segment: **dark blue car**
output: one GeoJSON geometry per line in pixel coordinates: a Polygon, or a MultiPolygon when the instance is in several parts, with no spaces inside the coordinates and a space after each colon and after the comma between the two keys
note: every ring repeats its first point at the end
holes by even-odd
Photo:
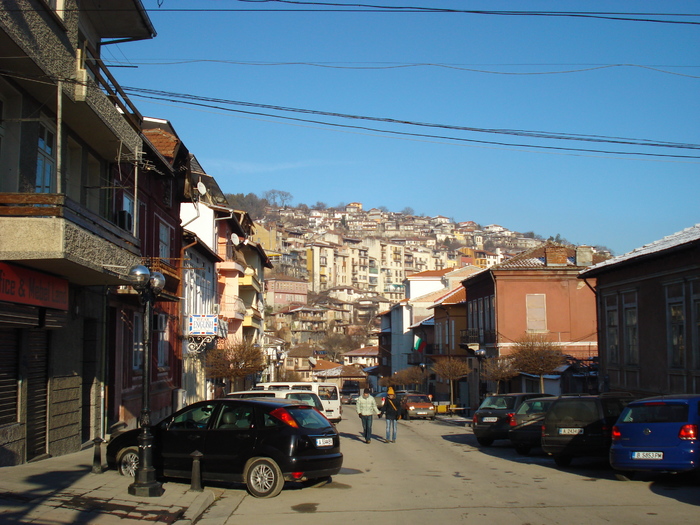
{"type": "Polygon", "coordinates": [[[617,477],[621,479],[629,479],[634,473],[639,471],[676,473],[694,471],[700,471],[700,443],[698,434],[700,422],[700,395],[667,395],[638,400],[631,403],[624,409],[613,429],[612,437],[613,441],[610,451],[610,463],[619,473],[617,477]]]}

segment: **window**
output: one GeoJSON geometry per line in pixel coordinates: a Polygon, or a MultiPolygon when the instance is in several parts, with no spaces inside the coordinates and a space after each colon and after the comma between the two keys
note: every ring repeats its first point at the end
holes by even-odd
{"type": "Polygon", "coordinates": [[[639,365],[638,326],[638,311],[636,301],[636,292],[629,292],[622,295],[624,316],[624,338],[625,358],[626,364],[633,365],[639,365]]]}
{"type": "Polygon", "coordinates": [[[133,328],[132,365],[132,369],[137,370],[142,369],[144,352],[143,339],[143,318],[141,313],[134,312],[133,317],[133,328]]]}
{"type": "Polygon", "coordinates": [[[39,128],[36,179],[35,191],[38,193],[50,193],[54,190],[55,167],[56,162],[55,155],[55,132],[49,128],[47,124],[40,123],[39,128]]]}
{"type": "Polygon", "coordinates": [[[667,335],[669,358],[669,366],[673,368],[681,368],[685,366],[685,319],[684,292],[682,283],[677,283],[666,286],[667,329],[667,335]]]}
{"type": "Polygon", "coordinates": [[[693,321],[693,365],[695,369],[700,369],[700,282],[694,282],[693,285],[692,309],[693,321]]]}
{"type": "Polygon", "coordinates": [[[158,367],[167,367],[169,364],[169,344],[167,327],[168,321],[166,314],[156,314],[154,317],[154,326],[155,330],[154,339],[157,355],[157,361],[158,367]]]}
{"type": "Polygon", "coordinates": [[[165,260],[165,262],[169,262],[171,250],[170,246],[171,228],[166,224],[160,221],[159,226],[159,255],[161,259],[165,260]]]}
{"type": "Polygon", "coordinates": [[[546,294],[526,294],[526,328],[528,332],[543,332],[547,330],[546,313],[546,294]]]}
{"type": "Polygon", "coordinates": [[[607,359],[610,364],[619,364],[619,325],[618,318],[617,295],[609,295],[604,298],[605,312],[605,325],[606,345],[607,359]]]}

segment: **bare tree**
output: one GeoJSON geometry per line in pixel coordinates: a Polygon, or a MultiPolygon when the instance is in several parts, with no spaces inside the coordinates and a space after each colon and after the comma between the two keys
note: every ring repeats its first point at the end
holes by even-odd
{"type": "Polygon", "coordinates": [[[454,404],[454,395],[453,382],[470,374],[472,369],[468,362],[462,359],[451,357],[444,357],[442,358],[436,359],[431,368],[436,375],[448,381],[450,394],[450,405],[454,404]]]}
{"type": "Polygon", "coordinates": [[[235,383],[236,380],[262,371],[265,367],[265,363],[263,355],[260,348],[249,342],[232,342],[227,340],[224,344],[209,351],[206,356],[206,365],[207,377],[212,379],[227,380],[235,383]]]}
{"type": "Polygon", "coordinates": [[[482,361],[481,372],[481,376],[484,381],[492,381],[496,382],[496,393],[499,393],[501,381],[506,381],[518,375],[518,372],[515,368],[510,357],[494,357],[485,359],[482,361]]]}
{"type": "Polygon", "coordinates": [[[293,198],[292,194],[286,191],[278,190],[273,189],[263,192],[263,198],[267,200],[271,205],[283,207],[287,205],[293,198]]]}
{"type": "Polygon", "coordinates": [[[525,334],[521,339],[516,342],[516,349],[511,355],[513,362],[513,366],[522,372],[539,376],[540,382],[540,392],[544,393],[544,375],[554,373],[558,367],[562,365],[565,361],[565,357],[561,352],[549,338],[547,334],[525,334]]]}
{"type": "Polygon", "coordinates": [[[399,387],[411,385],[419,386],[424,384],[428,374],[427,370],[417,366],[412,366],[396,372],[392,376],[383,378],[378,382],[382,386],[388,386],[399,387]]]}

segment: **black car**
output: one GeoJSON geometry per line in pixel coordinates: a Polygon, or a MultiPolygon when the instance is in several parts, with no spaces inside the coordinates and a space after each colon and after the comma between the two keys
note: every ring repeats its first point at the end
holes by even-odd
{"type": "Polygon", "coordinates": [[[607,393],[598,395],[570,395],[558,397],[547,412],[543,421],[541,446],[545,452],[553,456],[557,466],[568,466],[574,457],[607,457],[612,443],[612,428],[627,404],[635,399],[630,395],[625,393],[607,393]]]}
{"type": "Polygon", "coordinates": [[[478,443],[483,446],[490,446],[494,440],[501,439],[509,439],[510,421],[516,411],[524,401],[531,398],[547,396],[546,394],[536,393],[510,393],[508,394],[498,394],[487,396],[474,414],[472,420],[472,430],[477,439],[478,443]]]}
{"type": "Polygon", "coordinates": [[[532,448],[540,447],[541,443],[542,426],[542,422],[546,413],[556,397],[551,396],[547,397],[538,397],[525,400],[516,411],[510,420],[509,437],[516,451],[520,454],[528,454],[532,448]]]}
{"type": "MultiPolygon", "coordinates": [[[[336,428],[314,408],[300,402],[281,399],[245,399],[225,398],[195,403],[180,410],[153,427],[153,464],[161,476],[191,479],[192,453],[198,451],[203,454],[200,465],[202,480],[244,482],[252,495],[258,497],[274,497],[281,491],[285,481],[303,481],[330,477],[340,471],[343,459],[340,449],[340,439],[336,428]]],[[[134,476],[138,466],[138,437],[141,429],[134,429],[113,436],[107,446],[107,463],[112,468],[117,468],[122,474],[134,476]]]]}

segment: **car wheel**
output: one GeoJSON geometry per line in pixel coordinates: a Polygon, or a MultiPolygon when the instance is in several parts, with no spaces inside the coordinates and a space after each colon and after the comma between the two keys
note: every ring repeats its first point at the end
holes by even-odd
{"type": "Polygon", "coordinates": [[[272,459],[266,458],[255,458],[250,461],[246,470],[245,480],[248,491],[255,497],[262,498],[269,498],[277,496],[281,491],[284,485],[284,479],[281,471],[279,467],[272,459]]]}
{"type": "Polygon", "coordinates": [[[554,455],[554,460],[557,466],[562,467],[566,467],[570,465],[572,460],[573,459],[569,456],[565,455],[554,455]]]}
{"type": "Polygon", "coordinates": [[[615,478],[620,481],[629,481],[633,480],[634,476],[634,472],[630,471],[618,471],[616,472],[615,473],[615,478]]]}
{"type": "Polygon", "coordinates": [[[517,453],[523,455],[527,455],[530,451],[531,447],[529,445],[525,445],[519,444],[514,447],[517,453]]]}
{"type": "Polygon", "coordinates": [[[478,443],[484,447],[488,447],[492,445],[494,440],[492,438],[488,438],[480,437],[481,438],[477,438],[478,443]]]}
{"type": "Polygon", "coordinates": [[[130,447],[121,450],[118,455],[117,460],[117,466],[120,474],[126,476],[135,477],[139,464],[139,458],[138,449],[135,447],[130,447]]]}

